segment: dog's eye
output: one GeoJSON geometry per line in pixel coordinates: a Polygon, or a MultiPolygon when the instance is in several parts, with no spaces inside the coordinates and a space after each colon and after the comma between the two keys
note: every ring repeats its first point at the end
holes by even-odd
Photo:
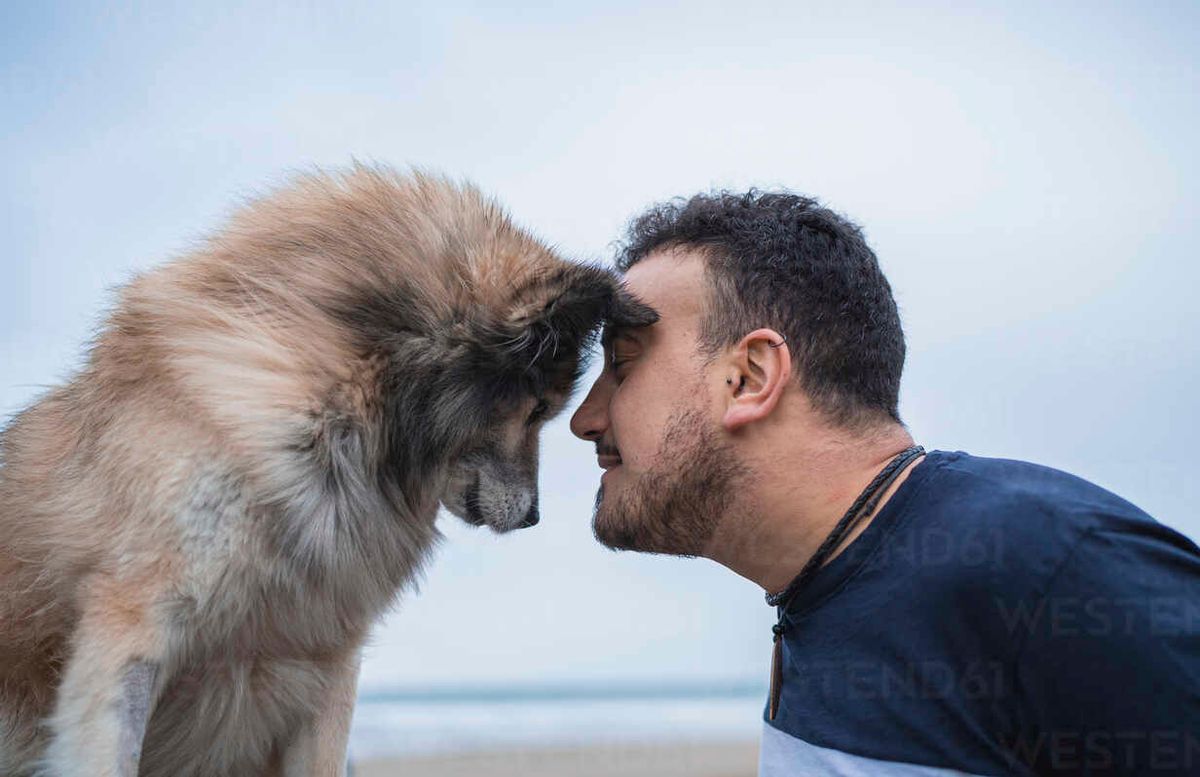
{"type": "Polygon", "coordinates": [[[527,425],[531,425],[542,419],[547,413],[549,409],[549,404],[543,399],[539,399],[539,400],[531,412],[527,420],[527,425]]]}

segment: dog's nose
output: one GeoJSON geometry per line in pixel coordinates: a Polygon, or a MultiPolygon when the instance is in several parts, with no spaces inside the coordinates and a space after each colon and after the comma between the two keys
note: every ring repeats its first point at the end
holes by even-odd
{"type": "Polygon", "coordinates": [[[539,522],[540,518],[537,505],[536,504],[530,508],[530,509],[526,516],[520,525],[522,528],[526,528],[534,526],[539,522]]]}

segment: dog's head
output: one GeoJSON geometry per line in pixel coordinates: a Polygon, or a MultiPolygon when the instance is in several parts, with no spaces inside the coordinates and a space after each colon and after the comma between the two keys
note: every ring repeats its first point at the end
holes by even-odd
{"type": "Polygon", "coordinates": [[[441,502],[452,513],[472,525],[486,525],[498,532],[531,526],[539,521],[537,476],[539,437],[543,424],[561,412],[584,365],[588,339],[613,299],[615,285],[609,274],[594,268],[562,265],[546,277],[539,277],[514,294],[509,313],[479,330],[478,347],[464,352],[466,367],[455,380],[473,382],[477,423],[468,432],[460,453],[451,460],[441,502]]]}
{"type": "Polygon", "coordinates": [[[362,398],[348,415],[360,419],[364,450],[374,452],[371,468],[387,492],[399,493],[419,513],[435,499],[466,522],[504,532],[538,522],[537,474],[539,433],[544,424],[563,409],[581,372],[598,324],[611,317],[650,324],[655,314],[623,293],[614,272],[565,260],[512,221],[476,189],[424,174],[403,176],[376,169],[357,168],[341,178],[312,178],[300,192],[303,220],[285,210],[291,229],[274,240],[303,246],[290,294],[314,299],[348,331],[362,369],[354,392],[362,398]],[[316,247],[324,256],[309,260],[316,247]]]}
{"type": "Polygon", "coordinates": [[[559,263],[547,272],[536,274],[514,292],[502,322],[478,339],[482,346],[466,359],[467,369],[454,381],[460,385],[469,382],[477,388],[478,424],[471,431],[461,453],[452,460],[441,501],[448,510],[472,525],[486,525],[499,533],[534,525],[539,521],[537,472],[540,431],[544,424],[562,411],[585,367],[590,344],[600,321],[613,318],[650,323],[653,313],[626,296],[611,273],[595,267],[559,263]]]}

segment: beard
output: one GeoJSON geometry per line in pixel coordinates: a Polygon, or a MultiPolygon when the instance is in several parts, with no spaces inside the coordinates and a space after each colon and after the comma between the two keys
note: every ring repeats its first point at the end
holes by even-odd
{"type": "Polygon", "coordinates": [[[613,550],[628,550],[691,557],[702,555],[734,500],[734,481],[747,475],[747,469],[736,459],[732,446],[724,443],[699,409],[683,409],[670,417],[653,466],[616,493],[606,497],[602,486],[597,494],[593,524],[594,535],[600,543],[613,550]]]}

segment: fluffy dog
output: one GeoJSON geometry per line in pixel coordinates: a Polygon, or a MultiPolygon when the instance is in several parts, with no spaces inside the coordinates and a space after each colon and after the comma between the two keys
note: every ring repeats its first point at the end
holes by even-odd
{"type": "Polygon", "coordinates": [[[0,437],[0,774],[104,777],[342,773],[361,647],[371,625],[416,575],[439,537],[434,518],[440,504],[470,523],[502,532],[537,523],[537,450],[540,425],[561,409],[581,369],[581,355],[599,320],[649,323],[655,314],[622,294],[613,276],[597,267],[567,263],[516,225],[474,189],[431,176],[358,166],[341,174],[310,174],[244,208],[198,250],[136,278],[123,288],[79,375],[16,416],[0,437]]]}

